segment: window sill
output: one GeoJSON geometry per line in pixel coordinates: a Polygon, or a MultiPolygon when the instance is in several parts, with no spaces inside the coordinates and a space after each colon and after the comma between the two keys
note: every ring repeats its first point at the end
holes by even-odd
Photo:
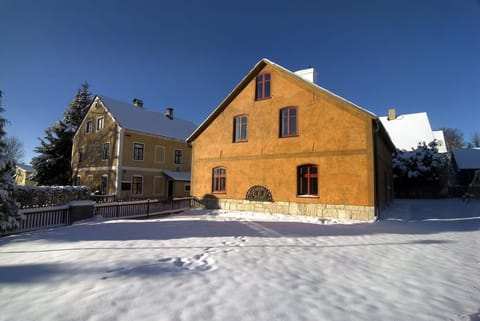
{"type": "Polygon", "coordinates": [[[300,198],[310,198],[317,199],[320,197],[317,195],[298,195],[295,197],[300,198]]]}
{"type": "Polygon", "coordinates": [[[267,97],[261,98],[256,98],[255,101],[261,101],[268,100],[272,98],[271,96],[267,97]]]}
{"type": "Polygon", "coordinates": [[[233,143],[245,143],[249,141],[247,140],[239,140],[237,141],[233,141],[233,143]]]}
{"type": "Polygon", "coordinates": [[[293,135],[278,136],[280,137],[278,138],[290,138],[299,137],[299,135],[297,134],[293,135]]]}
{"type": "Polygon", "coordinates": [[[218,194],[226,194],[226,192],[224,191],[215,191],[211,193],[215,195],[218,194]]]}

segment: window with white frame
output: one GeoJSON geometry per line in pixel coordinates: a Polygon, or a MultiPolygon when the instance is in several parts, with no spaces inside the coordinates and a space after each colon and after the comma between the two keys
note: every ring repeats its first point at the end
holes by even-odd
{"type": "Polygon", "coordinates": [[[132,186],[132,192],[131,190],[132,195],[142,195],[143,193],[143,177],[141,176],[132,176],[132,183],[131,188],[132,186]]]}
{"type": "Polygon", "coordinates": [[[97,118],[97,128],[96,130],[98,131],[103,129],[104,127],[104,117],[101,117],[97,118]]]}
{"type": "Polygon", "coordinates": [[[133,146],[133,159],[136,160],[144,160],[144,153],[145,145],[142,143],[134,143],[133,146]]]}
{"type": "Polygon", "coordinates": [[[174,154],[174,164],[179,165],[183,163],[183,151],[179,149],[175,149],[174,154]]]}

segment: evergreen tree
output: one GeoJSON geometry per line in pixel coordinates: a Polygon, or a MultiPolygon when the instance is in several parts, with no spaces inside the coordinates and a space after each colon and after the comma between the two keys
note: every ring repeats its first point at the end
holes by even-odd
{"type": "Polygon", "coordinates": [[[4,127],[7,121],[1,114],[5,111],[1,105],[2,92],[0,91],[0,232],[11,229],[17,226],[21,216],[18,211],[18,208],[14,198],[14,183],[13,176],[16,163],[5,155],[5,138],[6,132],[4,127]]]}
{"type": "Polygon", "coordinates": [[[409,151],[396,150],[393,155],[392,162],[395,189],[397,193],[402,194],[410,192],[414,194],[417,190],[430,191],[436,190],[438,192],[443,186],[442,178],[446,173],[448,162],[448,158],[446,154],[438,153],[437,143],[436,140],[428,144],[423,143],[419,143],[416,149],[409,151]]]}
{"type": "Polygon", "coordinates": [[[32,165],[34,169],[33,179],[41,185],[70,185],[72,173],[71,166],[71,157],[74,134],[81,123],[87,111],[92,99],[88,83],[83,83],[70,103],[64,114],[63,119],[54,123],[45,130],[45,135],[44,139],[40,139],[40,146],[36,147],[34,151],[40,155],[32,158],[32,165]]]}

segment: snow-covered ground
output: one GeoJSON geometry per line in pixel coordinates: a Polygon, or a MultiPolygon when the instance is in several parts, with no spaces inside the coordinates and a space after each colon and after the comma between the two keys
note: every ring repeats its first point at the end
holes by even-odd
{"type": "Polygon", "coordinates": [[[0,320],[449,320],[480,321],[480,202],[474,200],[468,204],[454,200],[396,200],[379,223],[323,223],[317,219],[246,213],[191,211],[182,215],[149,220],[91,221],[60,228],[0,238],[0,320]]]}

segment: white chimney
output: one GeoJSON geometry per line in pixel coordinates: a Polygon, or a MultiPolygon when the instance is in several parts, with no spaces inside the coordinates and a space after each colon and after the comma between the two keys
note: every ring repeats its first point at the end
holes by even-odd
{"type": "Polygon", "coordinates": [[[313,67],[309,67],[309,68],[301,70],[294,72],[295,74],[308,81],[314,83],[316,83],[317,79],[317,73],[313,67]]]}
{"type": "Polygon", "coordinates": [[[173,118],[173,111],[174,109],[170,107],[167,107],[165,112],[165,116],[168,118],[172,120],[173,118]]]}
{"type": "Polygon", "coordinates": [[[392,108],[393,109],[389,109],[388,112],[388,118],[387,118],[389,121],[394,120],[397,118],[396,114],[396,110],[392,108]]]}

